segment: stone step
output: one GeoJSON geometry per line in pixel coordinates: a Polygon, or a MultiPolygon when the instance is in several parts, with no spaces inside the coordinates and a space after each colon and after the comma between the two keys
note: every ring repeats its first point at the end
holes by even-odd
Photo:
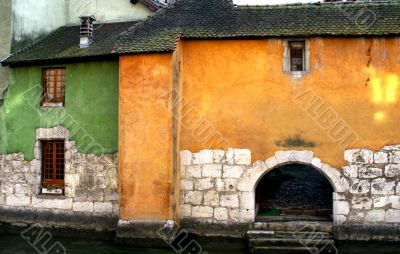
{"type": "Polygon", "coordinates": [[[333,233],[333,223],[325,221],[288,221],[286,222],[257,222],[253,224],[253,229],[259,230],[278,231],[282,231],[303,232],[303,231],[320,232],[333,233]]]}
{"type": "Polygon", "coordinates": [[[259,246],[265,247],[272,246],[281,246],[308,247],[319,247],[331,245],[334,245],[334,240],[330,239],[305,239],[285,238],[259,238],[255,239],[249,239],[249,244],[254,247],[259,246]]]}
{"type": "Polygon", "coordinates": [[[266,238],[286,238],[305,239],[333,239],[333,235],[327,232],[302,231],[281,231],[261,230],[250,230],[246,232],[249,239],[266,238]]]}
{"type": "Polygon", "coordinates": [[[314,247],[315,248],[309,247],[300,247],[280,246],[273,246],[263,247],[257,246],[252,249],[251,252],[257,254],[292,254],[290,253],[297,254],[301,254],[320,253],[318,252],[318,248],[314,247]]]}

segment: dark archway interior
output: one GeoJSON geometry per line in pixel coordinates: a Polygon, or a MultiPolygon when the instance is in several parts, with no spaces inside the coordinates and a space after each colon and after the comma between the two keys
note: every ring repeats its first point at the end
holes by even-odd
{"type": "Polygon", "coordinates": [[[331,216],[332,212],[332,206],[333,202],[332,197],[333,190],[332,186],[325,176],[317,170],[309,166],[296,164],[279,167],[273,170],[262,178],[258,184],[256,190],[256,207],[258,210],[258,216],[298,215],[313,216],[331,216]]]}

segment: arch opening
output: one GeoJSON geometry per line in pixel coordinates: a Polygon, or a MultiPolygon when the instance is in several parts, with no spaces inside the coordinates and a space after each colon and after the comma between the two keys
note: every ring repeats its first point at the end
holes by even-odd
{"type": "Polygon", "coordinates": [[[260,221],[265,219],[301,217],[309,219],[328,220],[332,219],[333,194],[334,189],[326,176],[312,166],[295,163],[276,167],[263,176],[259,181],[256,187],[255,193],[256,211],[256,220],[260,221]]]}

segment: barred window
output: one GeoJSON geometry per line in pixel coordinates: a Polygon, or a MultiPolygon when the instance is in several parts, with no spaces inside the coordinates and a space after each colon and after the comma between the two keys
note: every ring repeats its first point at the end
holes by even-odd
{"type": "Polygon", "coordinates": [[[293,71],[305,71],[305,41],[291,41],[289,42],[290,56],[290,70],[293,71]]]}
{"type": "Polygon", "coordinates": [[[46,106],[46,104],[56,103],[60,103],[64,104],[65,90],[65,77],[66,73],[65,68],[47,68],[42,70],[42,75],[43,91],[42,106],[46,106]]]}
{"type": "Polygon", "coordinates": [[[42,141],[42,187],[46,188],[50,186],[60,188],[64,187],[64,151],[65,153],[64,141],[60,140],[55,141],[42,141]]]}

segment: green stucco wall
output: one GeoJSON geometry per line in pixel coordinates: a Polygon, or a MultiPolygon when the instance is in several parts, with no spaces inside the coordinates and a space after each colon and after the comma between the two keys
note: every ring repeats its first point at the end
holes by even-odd
{"type": "Polygon", "coordinates": [[[33,159],[36,133],[36,128],[48,128],[60,125],[64,126],[70,130],[70,140],[75,141],[79,152],[100,154],[105,153],[113,153],[117,151],[118,131],[118,61],[109,61],[105,62],[97,62],[70,64],[56,66],[65,66],[67,75],[65,95],[65,108],[40,108],[41,86],[41,74],[42,66],[36,67],[17,67],[11,69],[11,83],[5,95],[4,103],[0,108],[0,154],[6,154],[22,152],[27,160],[33,159]]]}

